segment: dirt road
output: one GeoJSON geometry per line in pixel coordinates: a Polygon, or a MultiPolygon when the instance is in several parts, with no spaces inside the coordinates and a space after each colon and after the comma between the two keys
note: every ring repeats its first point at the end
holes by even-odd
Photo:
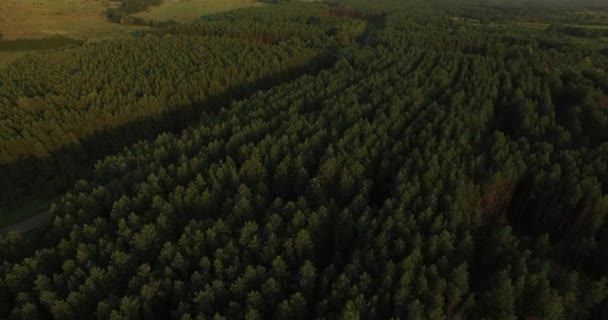
{"type": "Polygon", "coordinates": [[[2,233],[7,233],[11,231],[19,232],[20,233],[24,233],[36,228],[48,221],[49,215],[48,211],[29,218],[11,226],[2,229],[2,233]]]}

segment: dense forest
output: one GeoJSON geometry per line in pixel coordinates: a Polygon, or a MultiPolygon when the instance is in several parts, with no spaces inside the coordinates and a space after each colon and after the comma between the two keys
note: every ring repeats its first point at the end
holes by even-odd
{"type": "Polygon", "coordinates": [[[269,8],[261,14],[254,10],[242,10],[223,17],[217,17],[211,22],[154,30],[138,39],[127,39],[90,43],[79,48],[25,59],[6,68],[0,74],[0,140],[0,189],[15,191],[3,194],[4,201],[10,201],[15,193],[27,193],[40,186],[55,188],[66,185],[73,177],[81,175],[83,164],[120,150],[124,146],[142,139],[148,139],[165,130],[181,130],[202,112],[210,111],[218,105],[247,94],[258,88],[268,87],[308,71],[314,71],[327,64],[337,47],[353,42],[365,29],[366,21],[327,16],[321,18],[322,9],[317,6],[293,6],[289,11],[269,8]]]}
{"type": "Polygon", "coordinates": [[[408,4],[407,9],[359,9],[338,4],[288,4],[238,11],[204,18],[192,25],[177,25],[154,29],[136,39],[112,41],[22,60],[0,74],[2,111],[0,156],[10,177],[1,188],[30,188],[26,180],[41,174],[68,176],[72,170],[87,171],[50,209],[52,221],[41,230],[37,242],[16,233],[0,236],[0,318],[19,319],[275,319],[608,319],[608,71],[607,43],[605,37],[571,32],[572,7],[548,7],[533,29],[525,26],[517,6],[467,4],[408,4]],[[278,75],[321,58],[325,61],[314,70],[289,79],[278,75]],[[56,166],[32,169],[23,159],[46,157],[52,153],[56,166]],[[138,142],[95,163],[94,169],[77,164],[82,159],[92,160],[125,145],[125,140],[138,142]],[[247,92],[207,107],[208,96],[232,93],[231,87],[247,92]],[[282,80],[260,90],[256,81],[282,80]]]}

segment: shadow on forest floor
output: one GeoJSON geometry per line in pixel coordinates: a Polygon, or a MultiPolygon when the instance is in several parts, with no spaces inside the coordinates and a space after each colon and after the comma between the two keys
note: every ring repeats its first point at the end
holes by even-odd
{"type": "MultiPolygon", "coordinates": [[[[0,173],[5,172],[5,176],[0,175],[0,188],[4,189],[0,203],[0,227],[5,227],[44,212],[57,196],[68,189],[76,180],[87,179],[95,162],[107,156],[118,152],[131,145],[140,141],[153,139],[162,133],[178,133],[197,123],[203,114],[213,114],[235,101],[245,99],[256,92],[270,89],[279,84],[295,80],[305,75],[314,75],[333,66],[337,60],[339,54],[334,50],[329,49],[318,56],[306,65],[258,79],[252,83],[231,88],[219,95],[212,97],[144,118],[81,139],[79,143],[55,151],[53,156],[41,159],[31,157],[17,162],[0,166],[0,173]],[[12,181],[29,181],[16,187],[12,181]]],[[[353,46],[371,46],[374,34],[383,28],[385,17],[380,16],[369,19],[368,27],[353,46]]]]}

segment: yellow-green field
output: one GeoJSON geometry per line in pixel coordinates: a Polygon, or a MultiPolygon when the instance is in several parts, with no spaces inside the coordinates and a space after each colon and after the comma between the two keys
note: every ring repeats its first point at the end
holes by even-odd
{"type": "MultiPolygon", "coordinates": [[[[37,39],[57,35],[77,39],[89,39],[110,38],[123,36],[142,27],[126,26],[112,23],[106,19],[106,11],[109,6],[117,5],[105,0],[0,0],[0,32],[5,40],[18,39],[37,39]]],[[[14,52],[0,51],[0,68],[13,60],[32,52],[14,52]]]]}
{"type": "Polygon", "coordinates": [[[254,0],[165,0],[161,5],[148,8],[146,11],[134,14],[133,16],[149,20],[164,21],[173,20],[179,22],[186,22],[191,21],[201,16],[247,7],[264,5],[254,0]]]}
{"type": "Polygon", "coordinates": [[[141,27],[125,26],[109,22],[106,18],[106,11],[109,6],[117,5],[105,0],[0,0],[0,31],[5,39],[32,38],[41,38],[57,34],[67,37],[80,39],[114,37],[122,35],[141,27]]]}

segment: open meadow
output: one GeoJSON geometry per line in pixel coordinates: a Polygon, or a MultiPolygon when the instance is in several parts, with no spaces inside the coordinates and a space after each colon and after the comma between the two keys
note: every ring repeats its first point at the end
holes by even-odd
{"type": "Polygon", "coordinates": [[[247,7],[262,6],[263,3],[253,0],[224,0],[220,1],[214,0],[165,0],[160,6],[153,6],[144,11],[132,15],[147,20],[164,21],[173,20],[177,22],[189,22],[201,16],[247,7]]]}
{"type": "MultiPolygon", "coordinates": [[[[144,28],[139,26],[128,26],[112,23],[106,19],[106,10],[111,6],[116,6],[112,2],[97,0],[2,0],[0,4],[0,32],[2,40],[31,39],[40,39],[58,36],[74,39],[106,39],[127,36],[130,32],[144,28]]],[[[12,51],[2,50],[6,43],[0,45],[0,68],[24,55],[24,51],[12,51]]]]}
{"type": "Polygon", "coordinates": [[[60,35],[65,37],[81,39],[117,37],[141,27],[125,26],[108,22],[105,11],[111,6],[115,6],[112,2],[96,0],[2,0],[0,4],[0,31],[5,39],[42,38],[54,35],[60,35]]]}
{"type": "MultiPolygon", "coordinates": [[[[144,26],[123,25],[111,22],[107,17],[107,12],[109,8],[120,6],[120,2],[103,0],[2,0],[0,4],[0,39],[5,40],[28,39],[41,39],[56,36],[60,36],[72,39],[102,39],[117,38],[127,36],[133,31],[148,28],[144,26]]],[[[154,6],[143,12],[132,15],[148,20],[163,21],[173,20],[179,22],[188,22],[205,15],[247,7],[260,6],[264,4],[253,0],[166,0],[159,6],[154,6]]],[[[0,68],[26,54],[20,50],[7,50],[1,46],[8,45],[0,43],[0,68]]]]}

